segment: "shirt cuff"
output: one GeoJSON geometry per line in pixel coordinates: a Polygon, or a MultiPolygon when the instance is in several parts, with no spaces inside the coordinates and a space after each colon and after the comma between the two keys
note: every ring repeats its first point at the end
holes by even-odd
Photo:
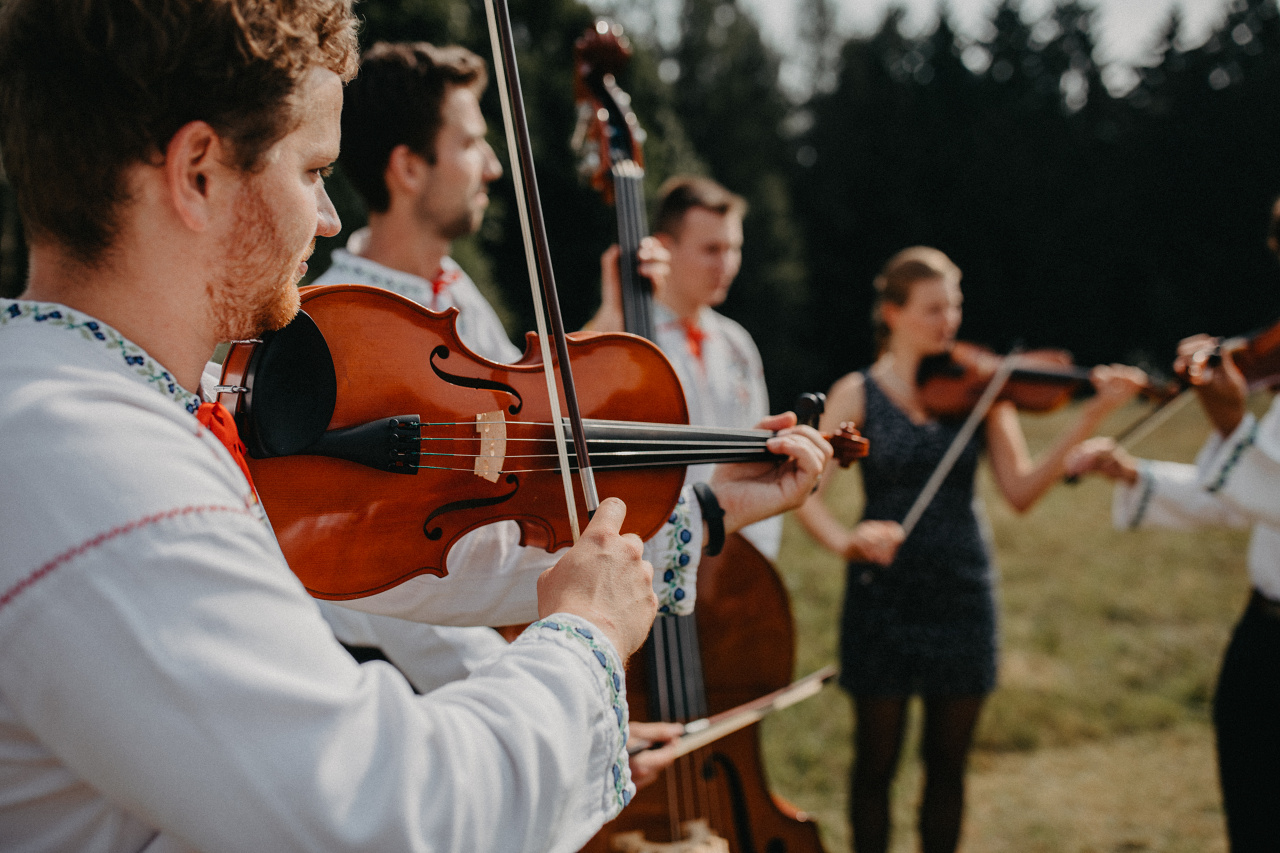
{"type": "Polygon", "coordinates": [[[1242,456],[1256,441],[1258,430],[1258,421],[1251,413],[1245,415],[1235,430],[1221,442],[1221,444],[1207,461],[1200,475],[1200,481],[1208,492],[1216,493],[1222,490],[1227,483],[1242,456]]]}
{"type": "Polygon", "coordinates": [[[611,818],[629,803],[635,792],[629,769],[629,757],[626,746],[629,737],[628,712],[625,690],[624,663],[609,639],[590,622],[572,614],[556,613],[531,624],[515,642],[538,636],[553,638],[574,648],[590,662],[594,661],[594,669],[611,709],[617,736],[605,784],[606,812],[611,818]]]}
{"type": "Polygon", "coordinates": [[[1113,492],[1112,514],[1113,527],[1118,530],[1133,530],[1140,526],[1148,508],[1155,486],[1150,460],[1141,459],[1137,461],[1138,471],[1138,479],[1135,484],[1129,485],[1118,482],[1113,492]]]}
{"type": "Polygon", "coordinates": [[[703,545],[702,518],[699,504],[693,494],[691,486],[686,486],[682,491],[678,502],[662,528],[645,545],[645,556],[654,567],[654,589],[658,598],[659,614],[686,615],[693,612],[696,598],[697,568],[703,545]]]}

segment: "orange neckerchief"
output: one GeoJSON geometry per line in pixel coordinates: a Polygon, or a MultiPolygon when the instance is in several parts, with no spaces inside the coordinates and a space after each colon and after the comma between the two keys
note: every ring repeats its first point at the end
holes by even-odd
{"type": "Polygon", "coordinates": [[[438,310],[438,298],[443,291],[460,277],[460,270],[456,269],[446,269],[442,268],[439,274],[430,282],[432,289],[432,310],[438,310]]]}
{"type": "Polygon", "coordinates": [[[201,404],[196,413],[197,420],[210,431],[228,450],[240,468],[249,484],[256,494],[256,490],[245,458],[246,448],[240,439],[234,419],[225,406],[218,402],[206,402],[201,404]]]}
{"type": "Polygon", "coordinates": [[[679,322],[684,332],[689,351],[698,361],[702,363],[702,343],[708,337],[708,333],[701,328],[694,319],[682,318],[679,322]]]}

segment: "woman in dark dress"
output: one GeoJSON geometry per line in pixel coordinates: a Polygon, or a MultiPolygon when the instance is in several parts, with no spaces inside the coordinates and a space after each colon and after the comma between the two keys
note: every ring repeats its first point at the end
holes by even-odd
{"type": "Polygon", "coordinates": [[[960,423],[933,419],[919,401],[915,379],[921,357],[944,352],[954,340],[961,321],[960,270],[940,250],[914,246],[891,258],[875,282],[879,357],[868,370],[843,376],[829,391],[822,429],[852,420],[871,443],[871,454],[860,463],[866,497],[863,519],[851,530],[836,520],[822,502],[823,488],[797,512],[802,524],[822,545],[849,560],[841,633],[841,683],[856,700],[855,756],[849,805],[857,853],[880,853],[889,847],[890,787],[896,768],[910,696],[921,695],[925,710],[922,743],[925,783],[919,822],[923,853],[952,853],[958,844],[963,807],[965,766],[974,728],[984,700],[995,686],[997,635],[991,559],[975,505],[974,477],[980,453],[985,448],[998,489],[1018,512],[1028,510],[1063,474],[1063,457],[1076,443],[1089,436],[1106,415],[1131,398],[1146,378],[1140,371],[1120,366],[1095,368],[1093,380],[1098,393],[1081,406],[1078,418],[1040,459],[1032,461],[1013,405],[996,402],[906,540],[900,523],[961,427],[960,423]]]}

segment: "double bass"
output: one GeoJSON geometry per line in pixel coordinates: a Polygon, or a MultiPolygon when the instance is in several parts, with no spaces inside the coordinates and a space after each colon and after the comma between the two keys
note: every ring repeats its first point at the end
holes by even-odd
{"type": "MultiPolygon", "coordinates": [[[[646,665],[628,667],[627,686],[632,719],[683,722],[723,712],[789,684],[795,663],[795,636],[788,593],[774,566],[743,536],[733,533],[717,557],[702,556],[698,572],[696,613],[686,616],[660,615],[641,653],[646,665]]],[[[639,793],[618,818],[604,827],[583,850],[587,853],[666,851],[693,852],[822,851],[816,823],[767,789],[757,726],[753,724],[679,759],[663,776],[639,793]]],[[[575,44],[575,82],[580,121],[574,144],[585,151],[583,172],[617,210],[622,310],[626,331],[654,340],[651,284],[636,271],[636,253],[648,230],[644,199],[643,132],[617,79],[629,56],[622,28],[601,20],[575,44]]],[[[817,407],[802,415],[817,416],[817,407]]]]}

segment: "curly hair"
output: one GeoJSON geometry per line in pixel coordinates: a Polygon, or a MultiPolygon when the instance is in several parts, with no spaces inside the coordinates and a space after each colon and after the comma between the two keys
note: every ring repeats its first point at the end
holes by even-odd
{"type": "Polygon", "coordinates": [[[204,120],[229,143],[237,168],[256,172],[266,151],[296,126],[298,118],[291,99],[309,69],[320,65],[349,80],[356,67],[357,47],[352,0],[6,0],[0,10],[0,151],[31,241],[56,241],[87,266],[100,262],[117,237],[121,207],[129,201],[126,171],[137,163],[160,163],[173,134],[191,121],[204,120]]]}

